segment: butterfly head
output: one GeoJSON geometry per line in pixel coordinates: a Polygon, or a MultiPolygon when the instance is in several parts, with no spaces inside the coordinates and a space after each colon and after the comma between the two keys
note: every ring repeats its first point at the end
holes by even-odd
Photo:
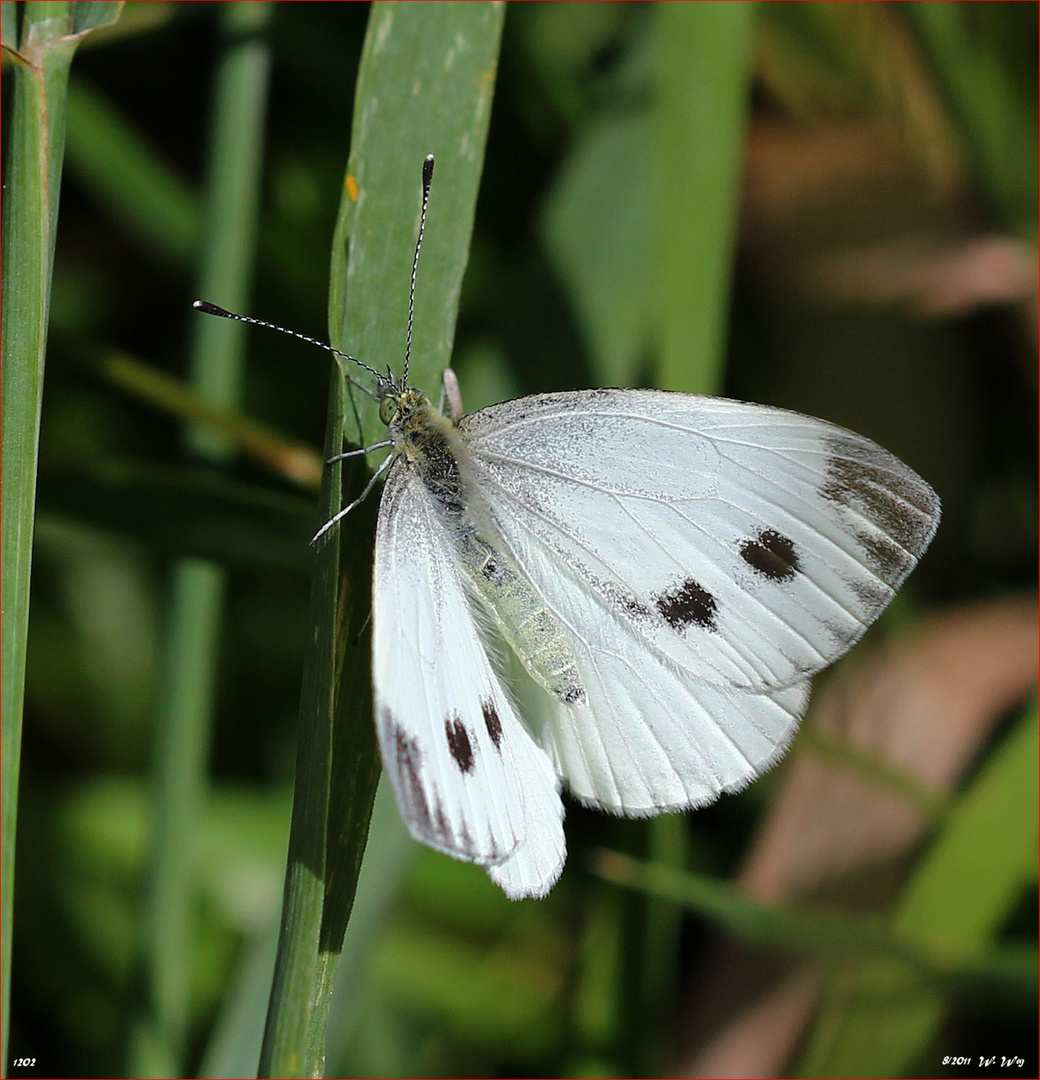
{"type": "Polygon", "coordinates": [[[446,422],[433,407],[427,395],[418,389],[395,384],[380,388],[379,413],[380,420],[387,426],[391,443],[399,453],[404,452],[409,458],[408,448],[427,439],[429,431],[445,426],[446,422]]]}

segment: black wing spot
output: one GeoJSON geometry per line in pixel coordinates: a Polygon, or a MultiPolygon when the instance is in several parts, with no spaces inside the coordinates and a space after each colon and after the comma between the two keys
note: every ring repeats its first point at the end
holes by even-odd
{"type": "Polygon", "coordinates": [[[672,627],[681,633],[688,626],[693,624],[710,631],[717,631],[717,623],[716,619],[718,607],[716,599],[711,593],[692,579],[687,579],[670,592],[660,594],[655,599],[656,606],[661,614],[672,627]]]}
{"type": "Polygon", "coordinates": [[[383,707],[381,718],[384,728],[389,729],[396,774],[401,780],[401,795],[406,817],[413,821],[420,832],[426,836],[436,835],[433,817],[420,776],[423,756],[417,739],[410,737],[397,721],[390,709],[383,707]]]}
{"type": "Polygon", "coordinates": [[[493,701],[489,699],[480,702],[486,729],[496,749],[500,749],[503,731],[501,721],[493,701]]]}
{"type": "Polygon", "coordinates": [[[474,763],[474,756],[473,749],[469,734],[461,719],[456,713],[445,720],[445,730],[449,749],[461,772],[466,773],[470,772],[474,763]]]}
{"type": "Polygon", "coordinates": [[[773,581],[785,581],[794,577],[801,569],[799,557],[792,539],[772,529],[760,530],[756,538],[742,541],[739,547],[740,556],[756,572],[773,581]]]}
{"type": "MultiPolygon", "coordinates": [[[[433,785],[428,794],[422,782],[423,755],[418,739],[410,736],[398,722],[390,709],[383,706],[380,712],[384,749],[394,759],[385,761],[397,793],[403,817],[414,835],[459,857],[474,857],[477,848],[463,821],[460,837],[456,835],[444,804],[433,785]]],[[[465,730],[460,721],[459,725],[465,737],[465,730]]]]}

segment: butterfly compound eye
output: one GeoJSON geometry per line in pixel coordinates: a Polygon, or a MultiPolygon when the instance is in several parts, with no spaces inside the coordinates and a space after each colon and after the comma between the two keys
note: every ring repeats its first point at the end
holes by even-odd
{"type": "Polygon", "coordinates": [[[382,423],[389,426],[396,420],[399,411],[396,399],[391,397],[384,397],[379,404],[379,416],[382,423]]]}

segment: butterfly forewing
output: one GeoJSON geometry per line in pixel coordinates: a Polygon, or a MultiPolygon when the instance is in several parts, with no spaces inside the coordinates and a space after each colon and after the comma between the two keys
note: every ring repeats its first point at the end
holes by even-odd
{"type": "Polygon", "coordinates": [[[544,895],[557,878],[564,862],[562,810],[554,767],[522,725],[489,660],[453,548],[433,510],[427,490],[401,459],[390,470],[381,499],[377,530],[374,578],[373,670],[376,698],[376,723],[383,760],[408,828],[416,839],[456,857],[483,864],[510,896],[544,895]]]}
{"type": "Polygon", "coordinates": [[[505,545],[555,610],[559,593],[577,589],[591,601],[590,619],[608,618],[626,627],[634,656],[644,649],[717,687],[769,692],[802,682],[846,651],[881,611],[929,543],[938,522],[938,501],[930,487],[897,459],[869,441],[827,423],[765,406],[656,391],[604,390],[534,396],[485,409],[462,420],[472,486],[480,491],[505,545]]]}

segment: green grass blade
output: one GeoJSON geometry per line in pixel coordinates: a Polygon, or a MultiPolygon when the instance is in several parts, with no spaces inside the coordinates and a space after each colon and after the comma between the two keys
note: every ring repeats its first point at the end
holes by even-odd
{"type": "MultiPolygon", "coordinates": [[[[662,4],[654,14],[655,108],[644,114],[618,110],[593,122],[572,154],[547,205],[544,227],[548,249],[572,297],[600,383],[621,386],[639,379],[649,338],[654,336],[658,354],[656,385],[676,390],[711,394],[719,389],[723,374],[749,89],[754,5],[747,3],[662,4]]],[[[637,51],[629,65],[637,76],[645,63],[637,51]]]]}
{"type": "MultiPolygon", "coordinates": [[[[442,370],[450,363],[461,283],[466,264],[496,67],[497,47],[504,6],[498,3],[476,6],[455,2],[432,9],[414,5],[376,4],[373,13],[387,39],[379,66],[363,66],[359,74],[358,103],[364,102],[367,112],[356,121],[331,266],[330,325],[334,344],[380,370],[389,363],[399,372],[404,353],[410,273],[419,219],[421,162],[427,153],[435,153],[437,160],[416,295],[415,330],[410,382],[437,398],[442,370]],[[397,76],[384,85],[376,80],[393,64],[397,76]],[[378,155],[369,148],[386,145],[378,155]]],[[[357,403],[365,425],[360,437],[366,443],[385,437],[373,403],[362,396],[357,403]]]]}
{"type": "MultiPolygon", "coordinates": [[[[65,101],[69,66],[82,34],[118,17],[120,4],[26,4],[17,54],[13,53],[14,17],[10,8],[5,8],[4,43],[13,56],[14,103],[11,115],[4,182],[2,292],[2,424],[3,497],[2,544],[3,577],[2,710],[2,852],[0,856],[2,945],[0,1017],[8,1017],[18,786],[41,400],[48,315],[65,132],[65,101]]],[[[0,1069],[6,1069],[8,1024],[4,1022],[0,1069]]]]}
{"type": "MultiPolygon", "coordinates": [[[[995,937],[1017,901],[1036,881],[1038,720],[1035,705],[998,747],[971,786],[951,810],[944,827],[912,877],[898,905],[892,931],[952,966],[965,965],[968,969],[961,981],[969,988],[987,964],[993,964],[992,985],[1011,987],[1025,983],[1026,1002],[1019,996],[1016,1003],[1027,1011],[1035,982],[1035,957],[1032,975],[1016,980],[1013,965],[996,963],[995,937]]],[[[918,973],[902,964],[873,960],[845,973],[831,985],[797,1076],[905,1076],[933,1039],[947,1007],[942,988],[921,980],[918,973]]],[[[1009,1056],[1025,1048],[1006,1047],[1009,1056]]]]}
{"type": "Polygon", "coordinates": [[[652,321],[655,314],[651,208],[652,128],[649,114],[611,116],[595,123],[584,134],[568,160],[547,202],[542,228],[548,252],[568,290],[589,351],[595,384],[620,387],[638,382],[646,357],[652,321]]]}
{"type": "MultiPolygon", "coordinates": [[[[3,1002],[0,1012],[7,1016],[10,963],[14,857],[26,643],[36,481],[40,402],[44,359],[48,278],[49,201],[46,194],[45,133],[37,119],[43,96],[33,74],[16,65],[3,227],[3,493],[3,620],[2,785],[3,950],[2,957],[3,1002]]],[[[3,1061],[7,1060],[5,1029],[3,1061]]]]}
{"type": "Polygon", "coordinates": [[[920,956],[899,942],[878,920],[869,921],[833,910],[813,909],[791,905],[766,904],[753,900],[740,888],[725,881],[676,869],[666,865],[638,861],[616,851],[605,851],[599,859],[595,870],[608,881],[645,892],[649,896],[672,901],[717,923],[735,936],[751,944],[808,953],[835,962],[852,956],[873,953],[916,959],[920,956]]]}
{"type": "Polygon", "coordinates": [[[1035,241],[1037,214],[1037,112],[1034,64],[1031,59],[1016,71],[1008,48],[999,48],[1000,39],[1013,43],[1018,24],[1005,5],[974,5],[915,2],[896,6],[915,31],[949,111],[961,131],[975,177],[979,178],[994,210],[1023,237],[1035,241]]]}
{"type": "Polygon", "coordinates": [[[895,923],[897,930],[955,955],[971,955],[986,948],[1024,889],[1035,883],[1037,864],[1037,789],[1038,721],[1035,703],[985,764],[977,779],[955,806],[944,829],[914,875],[901,900],[895,923]],[[970,881],[963,869],[971,866],[970,881]]]}
{"type": "MultiPolygon", "coordinates": [[[[200,559],[182,559],[174,568],[169,622],[157,714],[154,755],[153,841],[144,904],[144,970],[149,993],[131,1037],[131,1072],[141,1076],[175,1076],[183,1067],[190,1014],[198,828],[207,789],[208,754],[216,694],[218,645],[224,601],[225,574],[219,566],[200,559]]],[[[266,108],[268,48],[257,34],[270,19],[269,3],[242,3],[221,10],[227,46],[217,69],[209,159],[207,244],[200,280],[200,291],[240,310],[251,280],[262,157],[262,126],[266,108]]],[[[244,325],[196,316],[191,385],[213,406],[233,407],[239,397],[245,341],[244,325]]],[[[228,441],[211,429],[188,429],[188,441],[199,456],[217,462],[228,456],[228,441]]]]}
{"type": "MultiPolygon", "coordinates": [[[[950,947],[908,932],[905,927],[880,916],[856,914],[815,905],[761,903],[730,882],[677,869],[660,863],[642,862],[615,851],[603,851],[595,869],[606,880],[679,905],[714,922],[748,944],[802,954],[825,961],[832,970],[855,970],[861,961],[880,962],[937,991],[957,987],[966,992],[984,982],[1003,983],[1010,996],[1020,1004],[1031,987],[1020,950],[1013,946],[994,949],[985,954],[950,947]]],[[[1013,877],[1021,884],[1020,861],[1013,877]]],[[[820,1075],[832,1075],[824,1064],[820,1075]]]]}
{"type": "MultiPolygon", "coordinates": [[[[334,344],[380,369],[390,362],[399,371],[403,359],[411,263],[418,223],[421,162],[428,152],[438,156],[417,292],[411,383],[436,394],[436,378],[449,360],[482,163],[504,8],[501,4],[442,3],[434,6],[379,2],[373,6],[358,79],[350,158],[332,256],[329,329],[334,344]]],[[[295,795],[282,933],[260,1075],[286,1077],[321,1074],[331,978],[353,899],[380,767],[372,723],[367,629],[375,499],[371,499],[320,547],[312,593],[313,644],[305,668],[295,795]]],[[[356,402],[360,433],[338,369],[334,372],[327,451],[334,454],[341,447],[346,414],[349,439],[380,439],[376,413],[367,399],[356,402]]],[[[342,489],[354,495],[363,479],[358,468],[341,486],[338,469],[327,471],[322,510],[331,515],[341,504],[342,489]]]]}
{"type": "Polygon", "coordinates": [[[718,392],[722,379],[746,121],[748,115],[754,4],[710,2],[694,4],[662,4],[657,11],[658,72],[655,159],[657,170],[656,236],[658,251],[659,386],[673,390],[704,393],[718,392]]]}
{"type": "Polygon", "coordinates": [[[12,0],[4,0],[0,5],[0,34],[4,47],[10,46],[13,50],[17,48],[18,15],[16,3],[12,0]]]}

